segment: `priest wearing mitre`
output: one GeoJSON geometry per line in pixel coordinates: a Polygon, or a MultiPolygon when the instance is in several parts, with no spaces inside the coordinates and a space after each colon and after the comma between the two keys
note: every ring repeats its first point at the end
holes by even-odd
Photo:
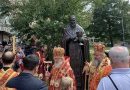
{"type": "Polygon", "coordinates": [[[65,58],[64,53],[65,55],[65,50],[63,48],[59,47],[55,47],[53,50],[54,65],[53,66],[51,72],[49,84],[49,90],[76,90],[75,79],[75,77],[72,69],[69,62],[70,59],[69,58],[65,58]]]}
{"type": "Polygon", "coordinates": [[[86,64],[83,70],[83,73],[85,70],[86,75],[89,75],[89,81],[88,85],[89,84],[88,86],[89,90],[97,90],[97,87],[101,79],[102,78],[109,75],[112,69],[110,60],[105,54],[105,45],[101,43],[95,43],[94,46],[94,57],[92,61],[90,63],[86,62],[86,64]]]}

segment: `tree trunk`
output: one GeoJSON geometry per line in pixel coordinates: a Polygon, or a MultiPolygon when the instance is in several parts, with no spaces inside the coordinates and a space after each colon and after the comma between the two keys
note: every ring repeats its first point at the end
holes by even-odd
{"type": "Polygon", "coordinates": [[[109,31],[109,35],[111,46],[112,48],[114,44],[113,42],[113,39],[109,31]]]}
{"type": "Polygon", "coordinates": [[[112,48],[114,44],[113,42],[112,31],[110,25],[109,26],[109,37],[111,45],[112,48]]]}

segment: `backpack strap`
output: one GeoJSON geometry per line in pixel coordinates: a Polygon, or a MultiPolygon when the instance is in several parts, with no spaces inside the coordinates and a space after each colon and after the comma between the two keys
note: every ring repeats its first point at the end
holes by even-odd
{"type": "Polygon", "coordinates": [[[110,76],[109,74],[108,76],[109,78],[116,89],[116,90],[120,90],[118,88],[110,76]]]}

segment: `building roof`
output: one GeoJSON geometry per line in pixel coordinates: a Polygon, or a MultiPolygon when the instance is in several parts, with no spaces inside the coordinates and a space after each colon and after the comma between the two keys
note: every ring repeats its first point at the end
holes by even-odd
{"type": "Polygon", "coordinates": [[[6,34],[7,35],[12,36],[12,34],[8,32],[4,31],[0,31],[0,33],[6,34]]]}

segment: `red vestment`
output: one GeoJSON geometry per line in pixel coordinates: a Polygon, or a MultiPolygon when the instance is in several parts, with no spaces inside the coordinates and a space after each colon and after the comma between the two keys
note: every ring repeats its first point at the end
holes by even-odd
{"type": "MultiPolygon", "coordinates": [[[[75,77],[73,71],[68,60],[64,60],[60,67],[57,67],[53,66],[51,71],[50,78],[49,86],[49,90],[61,90],[62,88],[61,81],[63,77],[70,77],[71,78],[73,83],[72,82],[72,86],[71,90],[77,90],[76,89],[75,77]]],[[[65,90],[70,90],[69,88],[65,90]]]]}
{"type": "Polygon", "coordinates": [[[36,54],[38,57],[40,61],[39,63],[38,72],[36,73],[41,74],[43,75],[42,79],[45,78],[45,71],[44,64],[45,58],[44,54],[40,51],[36,52],[36,54]]]}
{"type": "Polygon", "coordinates": [[[9,88],[5,87],[5,86],[8,81],[9,80],[14,77],[18,75],[18,73],[14,71],[12,71],[14,70],[10,68],[4,72],[3,73],[1,77],[0,78],[0,90],[16,90],[12,88],[9,88]]]}
{"type": "Polygon", "coordinates": [[[112,69],[112,68],[110,64],[110,60],[108,58],[104,58],[98,68],[93,68],[94,66],[90,66],[91,69],[90,71],[90,75],[89,75],[89,90],[97,90],[97,87],[101,79],[102,79],[103,77],[108,76],[110,73],[112,69]],[[93,69],[93,70],[92,70],[93,69]],[[95,69],[95,70],[94,69],[95,69]],[[94,70],[94,71],[93,70],[94,70]]]}

